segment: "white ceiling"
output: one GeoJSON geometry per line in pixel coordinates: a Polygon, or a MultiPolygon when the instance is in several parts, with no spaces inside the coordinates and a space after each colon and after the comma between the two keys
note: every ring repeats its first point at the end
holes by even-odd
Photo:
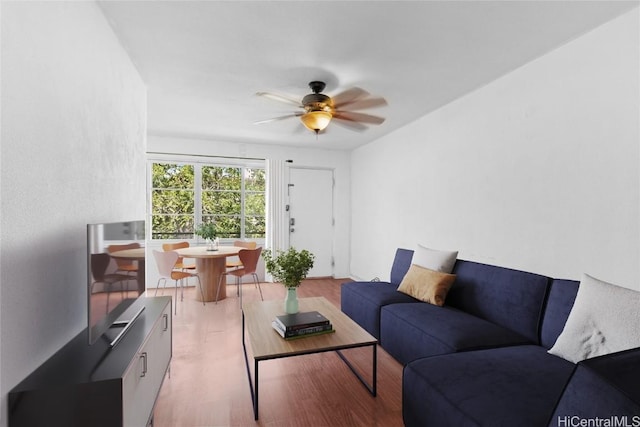
{"type": "Polygon", "coordinates": [[[98,3],[148,86],[148,130],[151,135],[186,136],[214,140],[322,147],[332,149],[350,149],[374,140],[472,91],[637,6],[636,1],[268,1],[103,1],[98,3]],[[300,99],[311,90],[306,86],[310,80],[323,80],[327,83],[326,94],[332,95],[354,86],[361,87],[375,96],[385,97],[389,105],[361,112],[387,117],[386,121],[363,132],[355,132],[332,124],[318,137],[303,128],[298,118],[256,125],[252,122],[291,113],[296,108],[254,95],[259,91],[272,91],[300,99]]]}

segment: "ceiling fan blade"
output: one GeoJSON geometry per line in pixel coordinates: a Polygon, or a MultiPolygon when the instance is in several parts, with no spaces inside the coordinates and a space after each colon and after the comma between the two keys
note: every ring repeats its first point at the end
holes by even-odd
{"type": "Polygon", "coordinates": [[[256,95],[280,102],[282,102],[302,108],[301,101],[284,95],[276,94],[269,92],[257,92],[256,95]]]}
{"type": "Polygon", "coordinates": [[[339,108],[344,105],[347,105],[354,102],[359,99],[363,98],[369,95],[369,93],[363,89],[357,87],[353,87],[342,92],[336,95],[331,97],[336,108],[339,108]]]}
{"type": "MultiPolygon", "coordinates": [[[[340,126],[349,130],[355,131],[362,132],[368,129],[368,127],[360,122],[354,121],[344,120],[339,117],[334,116],[334,120],[332,122],[339,126],[340,126]]],[[[330,125],[327,129],[329,129],[330,125]]]]}
{"type": "Polygon", "coordinates": [[[349,106],[349,110],[359,110],[380,107],[388,105],[387,101],[384,98],[379,97],[375,98],[372,98],[356,100],[342,104],[339,107],[349,106]]]}
{"type": "Polygon", "coordinates": [[[357,122],[379,125],[385,121],[385,118],[380,117],[362,113],[352,112],[336,111],[333,117],[336,119],[357,122]]]}
{"type": "Polygon", "coordinates": [[[286,119],[293,117],[298,117],[302,115],[304,113],[300,112],[296,112],[286,115],[272,118],[258,121],[257,121],[252,124],[262,124],[269,123],[286,119]]]}

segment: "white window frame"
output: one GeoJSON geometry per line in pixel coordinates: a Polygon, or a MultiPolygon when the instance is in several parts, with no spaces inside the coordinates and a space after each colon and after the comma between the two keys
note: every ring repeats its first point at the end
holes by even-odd
{"type": "MultiPolygon", "coordinates": [[[[266,171],[265,161],[261,159],[251,159],[221,158],[205,156],[200,157],[186,156],[155,155],[147,157],[147,218],[149,226],[149,239],[156,242],[165,241],[186,241],[198,243],[204,243],[199,236],[194,236],[190,238],[165,238],[159,239],[153,237],[152,220],[153,215],[152,196],[154,189],[152,186],[152,165],[155,163],[165,163],[183,165],[190,165],[194,167],[194,227],[202,222],[202,168],[206,166],[215,167],[219,167],[240,168],[243,177],[245,169],[261,169],[266,171]]],[[[263,240],[267,237],[265,228],[265,236],[257,237],[246,237],[245,199],[246,195],[245,181],[244,178],[241,181],[240,197],[241,196],[240,216],[241,222],[241,237],[222,238],[221,241],[231,241],[240,239],[263,240]]],[[[267,190],[265,186],[264,194],[266,199],[266,194],[267,190]]],[[[265,218],[266,216],[266,205],[265,207],[265,218]]],[[[257,193],[252,190],[251,193],[257,193]]]]}

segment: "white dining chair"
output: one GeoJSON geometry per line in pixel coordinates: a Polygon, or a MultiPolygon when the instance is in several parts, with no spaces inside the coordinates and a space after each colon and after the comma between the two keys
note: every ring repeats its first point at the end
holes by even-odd
{"type": "Polygon", "coordinates": [[[181,302],[183,299],[183,280],[190,277],[194,277],[197,278],[202,298],[203,305],[205,305],[205,297],[200,279],[197,273],[192,273],[185,271],[175,270],[176,263],[180,257],[178,253],[174,251],[161,251],[153,250],[153,254],[157,265],[158,270],[161,276],[157,283],[156,290],[156,296],[161,281],[164,281],[164,288],[166,288],[166,279],[175,280],[175,300],[174,313],[177,314],[177,296],[178,282],[180,282],[181,292],[181,302]]]}
{"type": "MultiPolygon", "coordinates": [[[[170,251],[190,247],[190,243],[185,241],[181,242],[171,243],[163,243],[162,247],[164,251],[170,251]]],[[[183,271],[196,270],[196,265],[192,263],[185,263],[183,257],[179,257],[175,265],[174,264],[174,269],[183,271]]]]}

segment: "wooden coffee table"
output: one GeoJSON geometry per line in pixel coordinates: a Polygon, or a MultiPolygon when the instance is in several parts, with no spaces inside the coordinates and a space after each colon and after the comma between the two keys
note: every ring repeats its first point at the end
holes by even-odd
{"type": "Polygon", "coordinates": [[[307,337],[293,340],[285,340],[272,328],[271,323],[277,315],[284,314],[283,301],[279,300],[253,302],[245,305],[242,311],[243,319],[242,336],[244,353],[254,411],[255,421],[258,419],[259,361],[332,351],[335,351],[372,395],[376,397],[377,355],[377,340],[323,297],[299,298],[299,311],[318,311],[331,321],[335,332],[311,337],[307,337]],[[363,377],[346,358],[340,350],[367,346],[372,346],[372,381],[369,385],[363,377]],[[254,361],[254,375],[252,379],[246,345],[246,339],[245,329],[248,334],[254,361]]]}

